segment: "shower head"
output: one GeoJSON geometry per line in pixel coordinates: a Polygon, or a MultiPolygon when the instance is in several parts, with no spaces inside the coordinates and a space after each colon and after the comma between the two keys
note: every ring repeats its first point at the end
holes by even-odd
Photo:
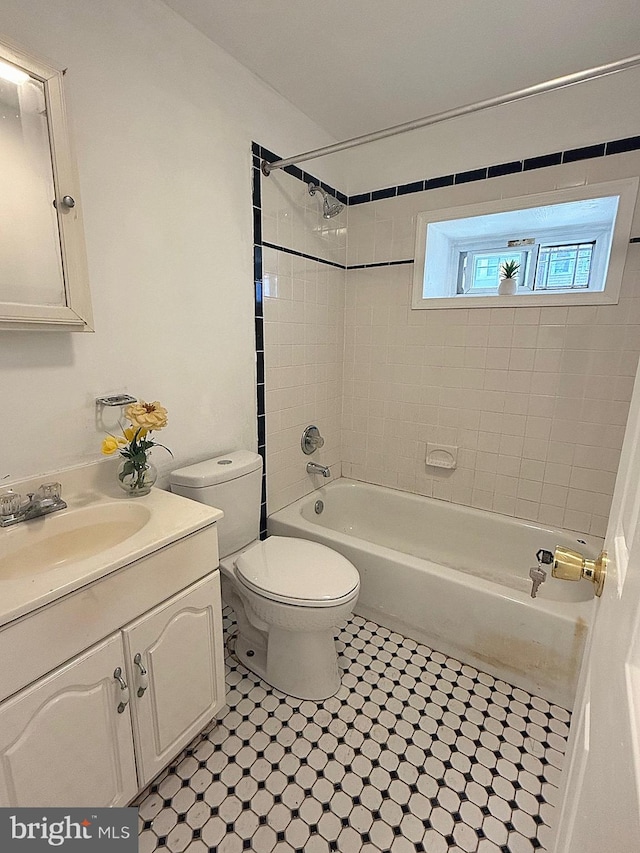
{"type": "Polygon", "coordinates": [[[322,204],[323,216],[326,220],[334,217],[340,213],[344,208],[344,205],[321,187],[312,183],[308,184],[308,191],[311,196],[314,196],[318,191],[323,197],[323,206],[322,204]]]}

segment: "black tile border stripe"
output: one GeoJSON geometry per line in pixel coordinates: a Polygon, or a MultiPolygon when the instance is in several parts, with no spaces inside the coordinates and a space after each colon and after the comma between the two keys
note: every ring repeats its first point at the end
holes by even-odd
{"type": "Polygon", "coordinates": [[[282,246],[264,241],[261,246],[283,252],[291,255],[334,267],[346,271],[377,267],[381,267],[402,265],[414,263],[414,259],[406,259],[350,265],[345,265],[332,261],[318,257],[282,246]]]}
{"type": "Polygon", "coordinates": [[[535,169],[558,165],[562,163],[562,152],[549,154],[535,157],[523,160],[523,171],[527,171],[535,169]]]}
{"type": "Polygon", "coordinates": [[[606,143],[606,147],[605,156],[620,153],[625,153],[631,151],[640,149],[640,136],[636,136],[612,141],[606,143]]]}
{"type": "Polygon", "coordinates": [[[601,144],[583,147],[566,151],[563,154],[562,161],[563,163],[574,162],[587,159],[591,159],[601,157],[605,155],[606,142],[601,144]]]}
{"type": "Polygon", "coordinates": [[[262,231],[261,180],[260,160],[264,155],[263,149],[254,142],[252,146],[252,190],[254,307],[256,366],[256,398],[258,451],[263,461],[263,471],[261,489],[260,524],[260,539],[266,538],[267,515],[266,492],[266,467],[267,463],[266,444],[266,425],[264,341],[263,290],[263,254],[262,231]]]}
{"type": "Polygon", "coordinates": [[[340,269],[347,269],[346,266],[337,262],[321,258],[286,247],[265,241],[261,244],[265,247],[286,253],[294,256],[303,258],[340,269]]]}
{"type": "Polygon", "coordinates": [[[488,176],[488,168],[486,167],[467,171],[460,173],[456,173],[454,177],[454,182],[456,185],[462,183],[474,182],[480,180],[485,180],[488,176]]]}
{"type": "Polygon", "coordinates": [[[498,177],[566,163],[640,150],[640,136],[635,136],[534,157],[502,163],[458,173],[434,177],[414,182],[358,194],[348,197],[348,205],[350,206],[402,195],[498,177]]]}
{"type": "Polygon", "coordinates": [[[414,259],[405,259],[401,260],[395,260],[383,262],[377,262],[361,264],[350,265],[343,267],[346,271],[392,266],[412,264],[414,263],[414,259]]]}

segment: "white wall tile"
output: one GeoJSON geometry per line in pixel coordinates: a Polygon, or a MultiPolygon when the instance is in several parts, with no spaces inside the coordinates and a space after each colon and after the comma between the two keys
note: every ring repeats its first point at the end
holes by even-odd
{"type": "MultiPolygon", "coordinates": [[[[397,418],[398,406],[411,397],[423,404],[406,412],[405,424],[416,425],[421,442],[443,441],[460,446],[457,470],[435,480],[419,454],[414,461],[414,480],[408,471],[400,475],[399,455],[390,443],[386,458],[351,466],[352,475],[378,483],[395,466],[397,487],[600,536],[605,529],[640,348],[640,298],[635,296],[640,280],[640,247],[630,247],[620,305],[529,308],[410,311],[411,268],[403,266],[347,272],[346,302],[372,311],[345,315],[346,359],[371,364],[371,348],[377,344],[375,376],[360,374],[357,382],[344,384],[344,411],[356,398],[384,400],[386,407],[375,428],[397,418]],[[367,325],[372,335],[356,334],[360,322],[367,325]],[[422,364],[419,375],[412,367],[422,364]]],[[[459,187],[361,205],[349,211],[348,262],[371,262],[371,239],[378,258],[396,250],[395,234],[406,240],[417,211],[470,202],[478,196],[490,198],[491,180],[469,188],[459,187]],[[391,245],[387,222],[393,222],[391,245]]],[[[560,187],[581,184],[604,168],[608,179],[640,172],[640,154],[636,153],[553,168],[553,182],[560,187]]],[[[501,178],[501,192],[505,195],[548,189],[549,176],[538,173],[501,178]]],[[[344,463],[351,462],[345,446],[344,463]]]]}

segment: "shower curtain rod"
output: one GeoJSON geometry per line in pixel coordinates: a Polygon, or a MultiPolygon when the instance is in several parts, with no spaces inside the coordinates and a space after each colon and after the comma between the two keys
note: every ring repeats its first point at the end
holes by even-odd
{"type": "Polygon", "coordinates": [[[352,138],[345,141],[302,153],[296,156],[270,162],[263,160],[261,164],[262,173],[267,176],[274,170],[338,152],[462,116],[497,106],[522,100],[527,98],[626,70],[640,65],[640,54],[631,57],[570,74],[505,94],[393,126],[382,130],[352,138]]]}

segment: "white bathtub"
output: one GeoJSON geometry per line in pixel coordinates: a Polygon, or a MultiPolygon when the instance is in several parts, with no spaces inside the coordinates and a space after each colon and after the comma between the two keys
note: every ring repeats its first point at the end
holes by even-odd
{"type": "Polygon", "coordinates": [[[530,597],[529,568],[536,565],[535,554],[541,547],[552,551],[560,544],[593,557],[599,553],[602,540],[386,488],[340,478],[269,517],[268,528],[271,534],[307,538],[327,544],[351,560],[361,573],[361,591],[356,613],[567,708],[572,708],[583,649],[593,607],[592,585],[587,581],[570,582],[553,579],[549,573],[535,600],[530,597]],[[318,499],[325,505],[320,515],[314,509],[318,499]]]}

